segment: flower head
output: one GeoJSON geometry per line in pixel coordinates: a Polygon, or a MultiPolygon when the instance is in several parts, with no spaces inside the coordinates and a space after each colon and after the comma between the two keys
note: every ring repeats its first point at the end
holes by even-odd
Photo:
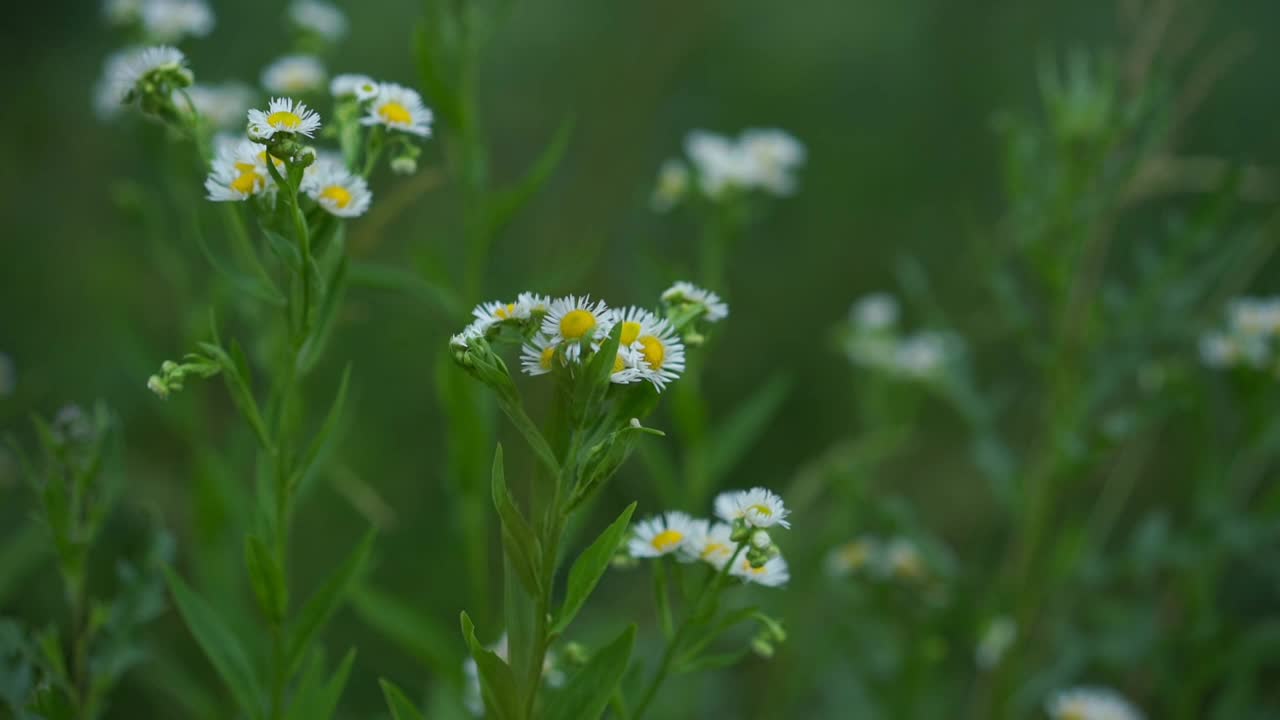
{"type": "Polygon", "coordinates": [[[542,326],[542,332],[558,345],[563,344],[565,357],[572,362],[576,362],[581,358],[582,344],[603,339],[611,332],[614,321],[614,313],[601,301],[593,301],[587,296],[569,296],[553,300],[548,307],[542,326]]]}
{"type": "Polygon", "coordinates": [[[685,348],[678,335],[669,322],[642,308],[631,307],[621,313],[620,358],[624,356],[624,351],[630,351],[631,363],[636,378],[648,381],[660,392],[665,388],[666,383],[678,378],[685,368],[685,348]]]}
{"type": "Polygon", "coordinates": [[[204,0],[148,0],[141,5],[140,17],[144,31],[148,37],[157,42],[176,42],[188,36],[203,37],[213,31],[215,19],[211,9],[204,0]]]}
{"type": "Polygon", "coordinates": [[[677,511],[670,511],[661,515],[653,516],[637,523],[627,549],[633,557],[658,557],[679,553],[678,558],[685,562],[690,560],[688,552],[684,550],[694,529],[695,520],[687,514],[677,511]]]}
{"type": "Polygon", "coordinates": [[[1077,687],[1056,694],[1047,704],[1047,712],[1053,720],[1142,720],[1143,714],[1120,694],[1108,688],[1090,687],[1077,687]]]}
{"type": "Polygon", "coordinates": [[[319,115],[302,103],[285,98],[274,98],[269,103],[268,108],[265,112],[256,108],[248,111],[248,132],[251,138],[267,141],[277,133],[298,134],[311,138],[320,127],[321,123],[319,115]]]}
{"type": "Polygon", "coordinates": [[[741,520],[751,527],[760,528],[768,528],[777,525],[787,529],[791,525],[786,519],[789,514],[783,503],[782,498],[770,490],[760,487],[756,487],[745,491],[733,491],[722,493],[715,499],[715,512],[718,517],[728,523],[741,520]]]}
{"type": "Polygon", "coordinates": [[[713,199],[717,199],[734,189],[748,187],[752,184],[753,172],[750,156],[743,152],[740,146],[727,137],[701,130],[689,132],[685,144],[685,151],[696,170],[700,188],[704,194],[713,199]]]}
{"type": "Polygon", "coordinates": [[[835,547],[828,554],[826,560],[826,566],[828,574],[838,577],[850,575],[870,566],[877,561],[881,552],[880,541],[873,537],[862,537],[835,547]]]}
{"type": "Polygon", "coordinates": [[[779,555],[768,559],[764,564],[755,567],[747,558],[740,558],[730,570],[730,574],[749,582],[771,587],[778,587],[786,584],[790,580],[789,569],[785,559],[779,555]]]}
{"type": "Polygon", "coordinates": [[[715,293],[696,286],[686,281],[678,281],[661,294],[662,301],[670,305],[683,304],[700,306],[703,317],[709,322],[717,322],[727,317],[729,313],[728,305],[715,293]]]}
{"type": "Polygon", "coordinates": [[[136,97],[159,91],[171,92],[172,87],[189,86],[191,79],[184,54],[175,48],[161,45],[143,48],[135,48],[118,52],[107,59],[98,93],[99,111],[109,115],[108,108],[114,105],[113,112],[119,105],[129,103],[136,97]]]}
{"type": "Polygon", "coordinates": [[[415,90],[391,83],[383,83],[378,86],[378,91],[369,109],[368,115],[362,119],[362,123],[369,126],[378,125],[424,137],[430,136],[430,124],[433,118],[431,111],[425,107],[420,95],[415,90]]]}
{"type": "Polygon", "coordinates": [[[336,7],[320,0],[296,0],[289,7],[289,19],[299,29],[321,37],[330,42],[338,41],[346,34],[348,27],[346,16],[336,7]]]}
{"type": "Polygon", "coordinates": [[[302,189],[310,198],[332,215],[345,218],[358,217],[366,212],[371,202],[372,195],[364,178],[350,172],[341,162],[332,160],[318,161],[312,166],[316,169],[304,177],[302,189]]]}
{"type": "Polygon", "coordinates": [[[330,91],[333,96],[341,98],[346,97],[354,97],[361,102],[376,97],[378,90],[378,83],[368,76],[357,74],[339,74],[333,78],[330,84],[330,91]]]}
{"type": "Polygon", "coordinates": [[[890,328],[897,323],[899,312],[898,302],[893,296],[886,293],[877,293],[863,297],[855,302],[850,309],[849,315],[850,321],[854,327],[860,330],[878,331],[890,328]]]}
{"type": "Polygon", "coordinates": [[[690,529],[690,536],[682,551],[690,559],[706,562],[720,570],[731,559],[737,545],[731,538],[732,528],[725,523],[706,520],[695,520],[690,529]]]}
{"type": "Polygon", "coordinates": [[[296,95],[319,90],[325,86],[327,74],[323,65],[316,56],[295,54],[281,57],[264,69],[261,76],[261,84],[268,92],[280,94],[296,95]]]}
{"type": "Polygon", "coordinates": [[[528,375],[533,376],[548,374],[553,371],[556,356],[557,344],[544,334],[538,333],[522,346],[521,357],[522,370],[528,375]]]}
{"type": "Polygon", "coordinates": [[[805,161],[806,153],[804,146],[794,137],[780,129],[748,129],[742,133],[740,140],[741,152],[746,155],[749,172],[749,185],[763,189],[775,195],[788,195],[794,193],[796,182],[793,173],[805,161]]]}
{"type": "Polygon", "coordinates": [[[215,201],[241,201],[253,196],[273,192],[275,185],[266,166],[267,159],[266,148],[245,138],[236,141],[221,143],[205,183],[208,199],[215,201]]]}

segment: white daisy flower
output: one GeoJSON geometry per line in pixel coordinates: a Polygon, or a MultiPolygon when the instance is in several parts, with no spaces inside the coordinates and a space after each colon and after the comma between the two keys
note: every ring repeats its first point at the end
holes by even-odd
{"type": "Polygon", "coordinates": [[[611,332],[614,321],[614,313],[601,301],[592,302],[588,296],[568,296],[552,301],[543,320],[542,332],[548,336],[557,344],[564,344],[564,354],[570,362],[580,361],[582,343],[602,340],[611,332]]]}
{"type": "Polygon", "coordinates": [[[316,172],[305,176],[302,183],[302,190],[314,201],[332,215],[345,218],[358,217],[366,212],[371,202],[372,195],[364,178],[349,171],[338,161],[330,159],[325,161],[313,163],[313,167],[319,166],[316,172]]]}
{"type": "Polygon", "coordinates": [[[695,521],[691,527],[689,540],[682,549],[689,559],[707,562],[717,569],[721,569],[731,558],[735,551],[737,544],[731,540],[732,527],[724,523],[700,519],[695,521]]]}
{"type": "Polygon", "coordinates": [[[682,303],[700,305],[703,309],[703,317],[710,322],[717,322],[727,317],[729,312],[728,307],[716,293],[698,287],[686,281],[678,281],[662,293],[661,299],[664,303],[671,304],[682,303]]]}
{"type": "Polygon", "coordinates": [[[1280,298],[1261,298],[1243,297],[1232,301],[1228,307],[1228,316],[1233,329],[1244,335],[1274,335],[1280,332],[1280,298]]]}
{"type": "Polygon", "coordinates": [[[924,560],[915,543],[909,539],[900,537],[890,540],[884,547],[881,559],[882,563],[882,572],[890,576],[908,580],[919,580],[924,578],[927,572],[924,560]]]}
{"type": "Polygon", "coordinates": [[[319,90],[325,86],[327,74],[323,65],[316,56],[298,54],[281,57],[264,69],[261,76],[261,85],[271,93],[296,95],[319,90]]]}
{"type": "Polygon", "coordinates": [[[1227,334],[1215,331],[1203,334],[1199,340],[1199,352],[1203,364],[1211,368],[1219,369],[1232,367],[1238,363],[1242,354],[1238,343],[1227,334]]]}
{"type": "Polygon", "coordinates": [[[626,348],[634,352],[636,376],[652,383],[660,393],[665,387],[666,383],[679,377],[685,368],[685,350],[682,342],[669,322],[642,308],[630,307],[621,314],[622,329],[620,335],[620,348],[626,348]]]}
{"type": "Polygon", "coordinates": [[[331,4],[317,0],[294,0],[289,9],[289,17],[293,24],[303,31],[311,32],[331,42],[339,40],[346,34],[348,27],[347,19],[343,12],[331,4]]]}
{"type": "Polygon", "coordinates": [[[557,346],[552,340],[542,333],[538,333],[529,341],[522,346],[521,363],[523,371],[530,376],[537,376],[550,373],[553,369],[557,346]]]}
{"type": "Polygon", "coordinates": [[[285,98],[275,98],[269,101],[268,108],[265,112],[256,108],[248,111],[248,134],[255,139],[268,140],[277,132],[302,135],[311,138],[320,127],[321,123],[319,115],[302,103],[285,98]]]}
{"type": "Polygon", "coordinates": [[[234,128],[244,118],[254,99],[254,91],[244,84],[232,82],[219,85],[194,85],[182,91],[174,90],[173,101],[176,107],[186,110],[188,96],[196,112],[201,116],[214,128],[234,128]]]}
{"type": "Polygon", "coordinates": [[[876,331],[889,329],[896,324],[899,316],[899,306],[897,301],[893,296],[886,293],[876,293],[864,297],[855,302],[850,309],[850,321],[857,329],[876,331]]]}
{"type": "Polygon", "coordinates": [[[545,314],[549,309],[552,299],[548,296],[530,292],[521,292],[517,297],[517,302],[528,308],[531,314],[545,314]]]}
{"type": "Polygon", "coordinates": [[[750,184],[777,195],[788,195],[794,193],[796,182],[792,172],[805,161],[806,153],[804,146],[790,134],[778,129],[750,129],[743,132],[739,140],[740,150],[749,160],[750,184]]]}
{"type": "Polygon", "coordinates": [[[112,54],[105,63],[103,80],[99,86],[97,104],[100,112],[105,112],[109,104],[116,106],[108,115],[118,110],[119,106],[130,101],[141,82],[153,73],[162,72],[187,72],[183,53],[175,48],[161,45],[150,47],[129,49],[112,54]]]}
{"type": "Polygon", "coordinates": [[[213,12],[204,0],[148,0],[142,5],[141,12],[142,26],[148,37],[155,41],[167,43],[176,42],[187,36],[203,37],[212,32],[215,22],[213,12]]]}
{"type": "Polygon", "coordinates": [[[245,139],[241,139],[233,144],[223,143],[218,149],[205,184],[208,199],[214,201],[242,201],[254,196],[274,191],[275,185],[267,168],[265,147],[245,139]]]}
{"type": "Polygon", "coordinates": [[[499,301],[486,302],[475,307],[472,313],[477,319],[488,320],[496,322],[503,322],[511,320],[526,320],[531,316],[532,308],[518,298],[516,302],[506,303],[499,301]]]}
{"type": "Polygon", "coordinates": [[[392,83],[381,83],[369,109],[369,114],[361,120],[364,125],[381,125],[388,128],[426,137],[431,134],[430,127],[433,117],[431,111],[425,107],[419,94],[414,90],[392,83]]]}
{"type": "Polygon", "coordinates": [[[630,555],[637,558],[648,557],[660,557],[680,552],[679,559],[689,561],[688,553],[684,549],[694,529],[694,519],[686,513],[675,511],[670,511],[663,514],[650,517],[637,523],[628,545],[630,555]]]}
{"type": "Polygon", "coordinates": [[[790,523],[786,519],[790,512],[785,508],[782,498],[766,488],[757,487],[744,491],[731,491],[719,494],[715,500],[715,514],[729,524],[742,518],[751,527],[766,528],[778,525],[784,528],[790,528],[790,523]]]}
{"type": "Polygon", "coordinates": [[[786,584],[790,580],[789,569],[785,559],[779,555],[768,560],[761,567],[753,567],[747,558],[740,558],[730,570],[730,574],[749,582],[771,587],[778,587],[786,584]]]}
{"type": "Polygon", "coordinates": [[[1143,714],[1119,693],[1109,688],[1091,687],[1077,687],[1059,693],[1047,702],[1047,712],[1053,720],[1143,720],[1143,714]]]}
{"type": "Polygon", "coordinates": [[[828,574],[834,577],[845,577],[872,565],[877,562],[880,554],[880,541],[873,537],[863,537],[843,544],[832,549],[828,554],[826,560],[826,567],[828,574]]]}
{"type": "Polygon", "coordinates": [[[353,97],[362,102],[376,97],[378,90],[378,83],[368,76],[357,74],[339,74],[333,78],[330,84],[330,93],[336,97],[353,97]]]}
{"type": "Polygon", "coordinates": [[[141,19],[143,0],[104,0],[102,4],[102,14],[107,23],[111,25],[128,25],[141,19]]]}
{"type": "Polygon", "coordinates": [[[685,144],[686,153],[695,167],[700,188],[709,197],[716,199],[728,191],[737,188],[749,187],[753,183],[754,171],[752,158],[743,151],[741,146],[727,137],[701,130],[689,132],[685,144]]]}
{"type": "Polygon", "coordinates": [[[652,208],[659,212],[666,212],[679,203],[687,193],[690,185],[690,175],[688,167],[679,159],[671,158],[664,162],[659,171],[657,181],[651,201],[652,208]]]}
{"type": "Polygon", "coordinates": [[[469,349],[471,342],[477,339],[484,338],[491,324],[481,321],[475,321],[466,326],[460,333],[451,336],[450,341],[450,345],[454,350],[461,351],[469,349]]]}

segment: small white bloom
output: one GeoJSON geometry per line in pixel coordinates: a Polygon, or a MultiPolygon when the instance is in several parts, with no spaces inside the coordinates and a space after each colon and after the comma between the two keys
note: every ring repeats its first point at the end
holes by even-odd
{"type": "Polygon", "coordinates": [[[531,376],[543,375],[552,372],[556,354],[557,345],[548,336],[538,332],[533,338],[522,346],[521,359],[522,368],[525,373],[531,376]]]}
{"type": "Polygon", "coordinates": [[[378,83],[368,76],[357,74],[339,74],[333,78],[330,84],[330,93],[336,97],[353,97],[362,102],[376,97],[378,90],[378,83]]]}
{"type": "Polygon", "coordinates": [[[430,124],[433,118],[431,111],[425,107],[420,95],[414,90],[392,83],[381,83],[369,109],[369,113],[361,122],[368,126],[379,125],[424,137],[431,135],[430,124]]]}
{"type": "Polygon", "coordinates": [[[270,101],[268,108],[265,112],[256,108],[248,111],[248,133],[253,139],[268,140],[277,132],[302,135],[308,137],[313,137],[315,132],[320,128],[321,123],[319,115],[302,103],[285,98],[275,98],[270,101]]]}
{"type": "Polygon", "coordinates": [[[790,579],[788,566],[784,558],[780,556],[770,558],[763,566],[753,567],[747,558],[740,558],[730,570],[730,574],[749,582],[771,587],[778,587],[786,584],[790,579]]]}
{"type": "Polygon", "coordinates": [[[677,511],[670,511],[661,515],[650,517],[638,523],[628,544],[628,549],[631,556],[636,558],[665,556],[680,552],[679,559],[686,562],[691,560],[685,548],[693,532],[694,520],[688,514],[677,511]]]}
{"type": "Polygon", "coordinates": [[[312,167],[318,167],[317,171],[304,177],[302,189],[310,198],[332,215],[345,218],[358,217],[366,212],[371,203],[372,195],[364,178],[349,171],[343,165],[331,159],[324,162],[316,162],[312,167]]]}
{"type": "Polygon", "coordinates": [[[473,309],[473,316],[478,319],[502,322],[513,320],[525,320],[530,318],[533,310],[532,305],[526,302],[527,294],[522,293],[515,302],[507,303],[499,301],[485,302],[473,309]]]}
{"type": "Polygon", "coordinates": [[[748,129],[742,133],[740,140],[741,151],[749,160],[750,184],[777,195],[788,195],[794,192],[796,183],[793,173],[805,161],[806,153],[804,146],[790,134],[778,129],[748,129]]]}
{"type": "Polygon", "coordinates": [[[208,199],[214,201],[241,201],[253,196],[275,191],[274,182],[266,166],[266,150],[263,146],[245,139],[241,139],[233,143],[223,142],[218,149],[205,184],[208,199]]]}
{"type": "Polygon", "coordinates": [[[518,303],[528,308],[531,314],[544,314],[548,312],[551,302],[551,298],[546,295],[542,295],[531,292],[521,292],[517,297],[517,303],[518,303]]]}
{"type": "Polygon", "coordinates": [[[1228,307],[1228,316],[1233,329],[1245,335],[1263,335],[1268,336],[1280,333],[1280,298],[1261,298],[1243,297],[1232,301],[1228,307]]]}
{"type": "Polygon", "coordinates": [[[790,528],[790,523],[786,519],[789,513],[784,504],[782,498],[775,493],[763,487],[757,487],[744,491],[731,491],[720,494],[715,500],[715,514],[726,522],[731,523],[739,519],[745,520],[748,525],[758,528],[767,528],[778,525],[784,528],[790,528]]]}
{"type": "Polygon", "coordinates": [[[245,116],[254,99],[254,91],[244,84],[232,82],[219,85],[194,85],[182,91],[174,90],[173,101],[176,107],[189,111],[186,98],[190,98],[191,104],[197,113],[205,119],[211,127],[226,129],[236,127],[245,116]]]}
{"type": "Polygon", "coordinates": [[[881,571],[887,575],[909,580],[916,580],[923,579],[926,574],[926,570],[923,558],[916,546],[909,538],[893,538],[884,548],[883,553],[881,571]]]}
{"type": "Polygon", "coordinates": [[[994,619],[990,622],[981,637],[975,652],[975,659],[980,669],[987,670],[996,667],[1017,638],[1017,625],[1011,618],[1002,616],[994,619]]]}
{"type": "Polygon", "coordinates": [[[1110,688],[1090,687],[1077,687],[1056,694],[1047,704],[1047,712],[1053,720],[1142,720],[1143,716],[1141,712],[1120,694],[1110,688]]]}
{"type": "Polygon", "coordinates": [[[843,544],[834,548],[828,553],[825,564],[828,574],[834,577],[845,577],[877,563],[881,552],[879,540],[873,537],[867,536],[843,544]]]}
{"type": "Polygon", "coordinates": [[[1218,369],[1232,367],[1238,363],[1241,355],[1240,348],[1233,338],[1221,332],[1209,332],[1201,336],[1199,340],[1199,349],[1202,362],[1208,367],[1218,369]]]}
{"type": "Polygon", "coordinates": [[[688,192],[690,181],[690,175],[688,167],[680,160],[672,158],[665,161],[661,166],[651,202],[654,209],[659,212],[666,212],[679,203],[688,192]]]}
{"type": "Polygon", "coordinates": [[[949,358],[949,337],[940,333],[921,332],[907,338],[898,344],[895,359],[896,368],[904,375],[919,379],[929,379],[937,376],[949,358]]]}
{"type": "Polygon", "coordinates": [[[758,549],[767,549],[773,543],[768,533],[764,530],[757,530],[751,534],[751,544],[758,549]]]}
{"type": "Polygon", "coordinates": [[[685,144],[686,153],[694,165],[701,190],[710,198],[717,199],[730,190],[749,187],[753,183],[754,173],[751,157],[745,153],[740,145],[723,136],[701,130],[689,132],[685,144]]]}
{"type": "Polygon", "coordinates": [[[182,52],[173,47],[161,46],[128,49],[113,54],[106,60],[103,78],[99,86],[96,103],[100,113],[108,116],[118,110],[120,105],[131,100],[140,83],[153,73],[186,71],[186,59],[182,52]]]}
{"type": "Polygon", "coordinates": [[[850,321],[856,328],[876,331],[888,329],[896,324],[899,314],[899,307],[897,301],[893,296],[886,293],[876,293],[864,297],[855,302],[850,310],[850,321]]]}
{"type": "Polygon", "coordinates": [[[635,369],[635,377],[649,381],[660,393],[667,383],[678,378],[685,368],[685,348],[678,335],[668,321],[658,317],[651,312],[641,308],[631,307],[622,312],[621,319],[620,348],[619,357],[623,358],[625,349],[629,354],[629,365],[635,369]]]}
{"type": "Polygon", "coordinates": [[[261,77],[261,85],[271,93],[296,95],[319,90],[325,86],[327,75],[325,68],[317,57],[309,55],[288,55],[278,59],[263,70],[261,77]]]}
{"type": "Polygon", "coordinates": [[[289,16],[294,25],[304,31],[313,33],[331,42],[339,40],[346,34],[348,27],[347,19],[343,12],[331,4],[317,0],[294,0],[289,9],[289,16]]]}
{"type": "Polygon", "coordinates": [[[706,520],[696,520],[691,526],[689,540],[682,549],[688,559],[704,561],[720,570],[733,557],[737,544],[731,540],[732,528],[728,524],[706,520]]]}
{"type": "Polygon", "coordinates": [[[176,42],[188,36],[203,37],[211,33],[215,24],[213,12],[204,0],[148,0],[142,4],[141,17],[143,28],[148,37],[154,41],[166,43],[176,42]]]}
{"type": "Polygon", "coordinates": [[[552,300],[543,319],[542,330],[556,345],[564,344],[564,356],[571,362],[580,361],[582,344],[606,338],[611,331],[614,321],[614,313],[601,301],[593,301],[587,296],[569,296],[552,300]]]}
{"type": "Polygon", "coordinates": [[[470,344],[475,340],[485,337],[491,324],[477,320],[469,324],[459,333],[450,337],[450,347],[456,351],[464,351],[470,348],[470,344]]]}
{"type": "Polygon", "coordinates": [[[728,307],[716,293],[696,286],[686,281],[678,281],[661,294],[662,302],[669,304],[691,304],[700,305],[703,310],[703,317],[710,322],[717,322],[727,317],[729,313],[728,307]]]}

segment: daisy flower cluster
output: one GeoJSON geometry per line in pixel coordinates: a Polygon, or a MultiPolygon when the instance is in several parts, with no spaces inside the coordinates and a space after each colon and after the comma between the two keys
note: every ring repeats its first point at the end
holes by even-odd
{"type": "Polygon", "coordinates": [[[151,42],[164,43],[175,43],[187,37],[203,37],[212,32],[215,24],[214,15],[206,0],[105,0],[102,6],[103,16],[109,24],[128,29],[136,29],[151,42]]]}
{"type": "MultiPolygon", "coordinates": [[[[463,662],[463,672],[465,683],[463,700],[466,707],[475,717],[483,717],[485,708],[483,701],[477,662],[469,655],[463,662]]],[[[555,688],[561,687],[565,680],[565,673],[560,667],[554,652],[548,649],[543,664],[542,679],[549,686],[555,688]]],[[[504,633],[497,642],[487,648],[505,662],[510,662],[508,634],[504,633]]]]}
{"type": "Polygon", "coordinates": [[[1048,701],[1046,708],[1049,716],[1054,720],[1143,720],[1143,714],[1119,693],[1109,688],[1091,687],[1077,687],[1058,693],[1048,701]]]}
{"type": "Polygon", "coordinates": [[[728,315],[727,307],[715,294],[686,283],[678,283],[663,294],[666,316],[638,307],[612,308],[602,301],[576,295],[554,298],[525,291],[512,302],[497,301],[484,303],[474,309],[472,322],[449,340],[451,346],[462,363],[477,340],[518,342],[521,346],[521,367],[525,374],[536,377],[562,371],[572,374],[598,352],[615,328],[619,327],[619,346],[609,378],[614,384],[650,383],[659,393],[684,372],[686,365],[684,332],[697,335],[690,328],[698,317],[714,323],[728,315]]]}
{"type": "Polygon", "coordinates": [[[890,294],[877,293],[858,300],[851,306],[844,346],[852,363],[899,378],[920,381],[937,380],[961,350],[960,340],[951,333],[932,331],[920,331],[909,334],[901,334],[898,327],[899,307],[897,302],[890,294]]]}
{"type": "MultiPolygon", "coordinates": [[[[335,112],[341,126],[351,128],[364,127],[375,133],[386,133],[390,140],[390,167],[396,173],[406,175],[416,172],[420,150],[416,140],[430,136],[433,114],[426,106],[418,92],[410,88],[390,82],[381,82],[363,74],[341,74],[334,77],[329,88],[337,104],[335,112]]],[[[377,147],[382,148],[380,135],[377,147]]]]}
{"type": "Polygon", "coordinates": [[[137,102],[145,112],[162,115],[172,114],[174,106],[171,99],[174,93],[190,86],[195,79],[187,66],[185,55],[178,49],[164,45],[131,48],[115,52],[106,59],[102,76],[95,89],[95,107],[100,117],[109,118],[119,113],[124,106],[137,102]]]}
{"type": "Polygon", "coordinates": [[[853,540],[833,548],[827,555],[826,566],[828,573],[834,577],[846,577],[864,573],[877,580],[898,580],[910,582],[924,582],[932,576],[929,567],[915,542],[905,537],[880,538],[868,535],[853,540]]]}
{"type": "Polygon", "coordinates": [[[780,496],[766,488],[757,487],[744,491],[733,491],[720,494],[714,501],[716,520],[700,519],[678,511],[671,511],[647,518],[637,523],[627,544],[627,552],[631,558],[658,558],[668,556],[685,563],[704,562],[746,582],[775,587],[785,585],[790,579],[788,565],[770,536],[770,530],[776,528],[790,529],[789,513],[780,496]]]}
{"type": "Polygon", "coordinates": [[[747,129],[737,139],[701,130],[695,130],[688,135],[685,142],[687,161],[673,158],[665,161],[660,170],[653,198],[654,209],[665,211],[680,203],[694,187],[710,200],[718,200],[736,192],[758,191],[777,196],[794,194],[797,184],[795,174],[806,160],[805,146],[792,135],[777,129],[747,129]]]}
{"type": "Polygon", "coordinates": [[[1280,334],[1280,297],[1243,297],[1233,300],[1228,306],[1226,327],[1205,332],[1200,338],[1199,347],[1202,362],[1210,368],[1225,369],[1244,366],[1255,369],[1261,369],[1276,365],[1276,344],[1280,334]]]}

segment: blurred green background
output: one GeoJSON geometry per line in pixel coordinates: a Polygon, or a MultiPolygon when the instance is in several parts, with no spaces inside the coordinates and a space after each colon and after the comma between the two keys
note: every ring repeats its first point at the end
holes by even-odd
{"type": "MultiPolygon", "coordinates": [[[[498,242],[484,300],[527,289],[550,293],[591,292],[615,303],[652,303],[659,291],[691,268],[694,230],[687,222],[654,214],[646,207],[656,169],[694,127],[729,133],[751,126],[785,127],[809,147],[799,195],[778,201],[733,252],[725,288],[733,315],[722,328],[705,386],[712,408],[725,408],[780,371],[794,379],[779,417],[731,476],[734,487],[764,484],[784,491],[797,469],[853,430],[856,376],[829,336],[858,295],[894,288],[897,259],[916,256],[961,322],[980,289],[959,267],[1001,213],[999,147],[991,119],[999,109],[1031,110],[1036,102],[1035,61],[1048,51],[1121,46],[1115,3],[1105,0],[864,0],[579,2],[524,0],[491,47],[479,85],[497,178],[515,179],[568,115],[576,122],[567,156],[547,188],[498,242]]],[[[150,517],[174,532],[184,573],[209,582],[241,572],[235,541],[219,566],[191,567],[185,548],[230,534],[236,505],[202,475],[191,441],[175,431],[193,405],[203,408],[195,427],[248,482],[247,448],[225,445],[235,418],[219,384],[198,384],[165,403],[143,387],[161,361],[184,353],[187,334],[206,320],[192,308],[215,285],[178,209],[161,226],[139,228],[119,200],[189,209],[203,194],[183,149],[137,121],[103,124],[92,113],[89,92],[114,41],[94,2],[53,1],[8,8],[0,32],[4,97],[0,121],[0,351],[13,359],[17,389],[0,400],[0,429],[26,441],[29,415],[103,398],[122,419],[127,486],[103,555],[127,552],[150,517]]],[[[381,525],[374,582],[434,616],[448,634],[470,601],[447,492],[440,482],[445,433],[432,381],[446,339],[462,322],[395,294],[354,288],[315,396],[319,406],[344,364],[352,364],[355,393],[338,460],[353,482],[323,482],[300,506],[295,572],[302,587],[312,586],[374,520],[381,525]],[[378,500],[352,503],[355,486],[370,488],[378,500]]],[[[1237,161],[1272,161],[1280,148],[1275,68],[1280,67],[1280,5],[1272,0],[1205,1],[1198,12],[1208,47],[1227,40],[1248,48],[1185,129],[1185,151],[1237,161]]],[[[671,684],[698,717],[852,717],[817,688],[843,679],[810,662],[842,653],[824,634],[820,618],[841,613],[811,580],[821,565],[793,563],[794,587],[765,601],[797,628],[774,662],[807,668],[810,680],[767,689],[771,665],[755,660],[703,683],[679,678],[671,684]]],[[[887,486],[912,500],[933,530],[961,557],[991,537],[982,527],[989,502],[977,488],[953,419],[944,412],[924,415],[931,422],[887,486]]],[[[351,225],[352,254],[408,267],[457,254],[458,196],[450,186],[421,183],[401,192],[402,209],[375,213],[351,225]]],[[[261,67],[284,51],[283,2],[216,2],[217,30],[185,45],[198,80],[256,80],[261,67]]],[[[421,9],[409,0],[344,2],[353,30],[328,68],[418,85],[409,36],[421,9]]],[[[186,668],[145,665],[127,677],[110,717],[180,717],[171,698],[190,680],[222,692],[173,612],[152,628],[152,641],[186,668]]],[[[334,652],[354,643],[361,651],[343,706],[353,718],[382,713],[375,677],[389,675],[405,687],[422,688],[428,675],[410,655],[344,611],[328,632],[334,652]]],[[[0,589],[0,613],[41,621],[58,617],[53,572],[36,567],[0,589]]],[[[584,616],[584,633],[623,609],[649,623],[647,581],[639,574],[608,579],[584,616]]],[[[632,462],[599,503],[601,519],[635,497],[642,513],[662,510],[639,462],[632,462]]],[[[31,509],[28,493],[9,471],[0,490],[0,540],[12,548],[31,509]]],[[[386,176],[376,185],[385,201],[407,182],[386,176]]],[[[425,173],[439,163],[439,147],[426,143],[425,173]]],[[[807,520],[799,517],[791,541],[803,546],[807,520]]]]}

